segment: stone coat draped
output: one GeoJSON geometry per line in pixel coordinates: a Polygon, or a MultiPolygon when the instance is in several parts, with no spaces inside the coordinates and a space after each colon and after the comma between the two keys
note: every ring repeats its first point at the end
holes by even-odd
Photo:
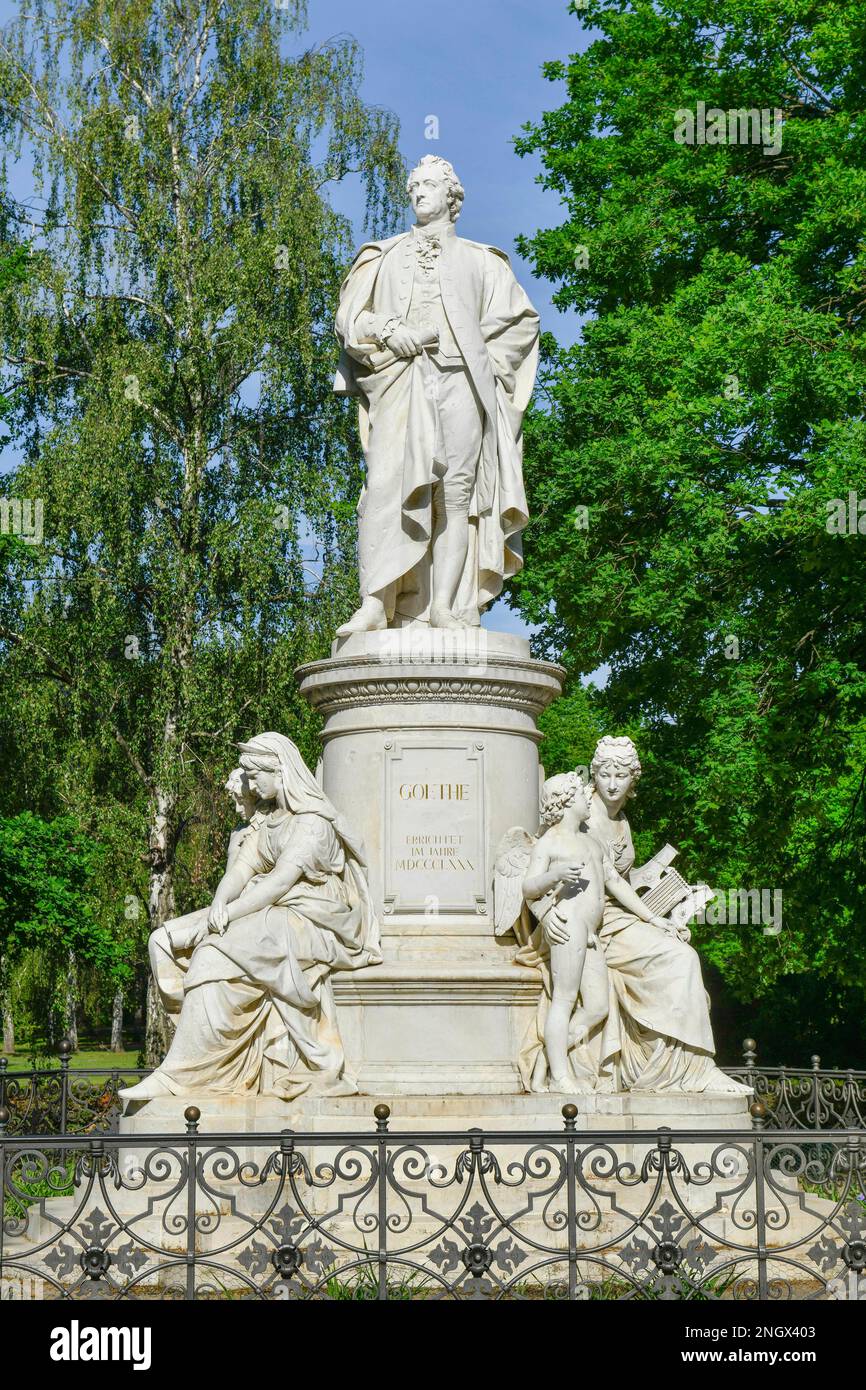
{"type": "MultiPolygon", "coordinates": [[[[427,616],[429,563],[425,566],[432,534],[432,490],[443,461],[436,459],[436,408],[427,377],[431,368],[425,352],[403,359],[369,341],[369,315],[381,324],[409,313],[417,261],[413,232],[361,246],[342,287],[335,329],[343,347],[334,390],[359,398],[359,426],[369,476],[387,484],[385,514],[374,517],[378,544],[361,552],[361,593],[381,593],[395,584],[395,592],[414,596],[397,605],[407,617],[427,616]]],[[[538,362],[539,317],[515,278],[504,252],[451,234],[443,236],[438,266],[443,309],[483,412],[482,445],[470,511],[474,532],[455,608],[470,611],[493,601],[505,580],[522,568],[521,533],[528,519],[522,472],[522,420],[532,392],[538,362]]],[[[363,525],[367,487],[358,504],[363,525]]]]}

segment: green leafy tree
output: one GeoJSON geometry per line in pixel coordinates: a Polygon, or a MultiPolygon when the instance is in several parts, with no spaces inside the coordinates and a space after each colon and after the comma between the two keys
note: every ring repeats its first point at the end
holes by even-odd
{"type": "MultiPolygon", "coordinates": [[[[15,494],[42,503],[43,544],[17,544],[0,629],[6,655],[5,736],[23,769],[16,791],[37,807],[58,797],[107,835],[118,804],[137,808],[146,858],[148,925],[159,925],[198,884],[197,836],[209,836],[220,782],[232,762],[231,741],[262,727],[286,728],[310,755],[316,726],[295,691],[294,667],[325,652],[331,633],[354,604],[354,511],[359,463],[351,413],[330,391],[336,355],[331,316],[352,241],[349,224],[328,203],[329,188],[351,174],[364,180],[371,231],[390,230],[404,179],[393,116],[360,101],[361,55],[350,38],[286,54],[304,30],[305,6],[256,0],[62,0],[34,5],[0,40],[0,127],[32,149],[46,192],[28,279],[0,295],[0,336],[25,459],[14,479],[15,494]]],[[[118,897],[135,891],[136,864],[129,864],[118,897]]],[[[157,1020],[151,1013],[150,1059],[160,1054],[157,1020]]]]}
{"type": "Polygon", "coordinates": [[[130,968],[118,949],[117,939],[109,924],[100,920],[98,904],[92,892],[102,848],[85,834],[72,816],[47,821],[27,811],[13,818],[0,818],[0,943],[4,996],[15,979],[19,984],[38,1036],[57,1042],[63,1030],[75,1039],[77,1010],[84,975],[103,984],[126,979],[130,968]]]}
{"type": "MultiPolygon", "coordinates": [[[[6,230],[5,225],[0,240],[3,245],[0,251],[0,295],[4,295],[11,287],[23,285],[26,281],[28,270],[28,249],[20,245],[6,245],[6,230]]],[[[11,413],[12,403],[7,395],[0,393],[0,423],[11,413]]],[[[7,222],[7,209],[2,209],[2,225],[7,222]]],[[[0,445],[8,442],[0,436],[0,445]]]]}
{"type": "Polygon", "coordinates": [[[707,924],[695,934],[701,950],[743,1001],[770,990],[792,1011],[820,980],[827,1019],[866,993],[866,899],[861,865],[866,825],[866,514],[856,519],[858,498],[866,502],[864,310],[866,306],[866,24],[860,0],[672,1],[591,0],[579,17],[593,33],[587,51],[546,64],[565,100],[519,137],[518,152],[541,156],[543,183],[563,198],[564,221],[521,242],[539,274],[557,283],[556,302],[588,316],[579,344],[566,350],[546,338],[538,407],[527,428],[527,470],[532,520],[526,540],[527,564],[512,593],[524,616],[543,627],[537,647],[564,660],[574,679],[606,662],[611,673],[595,704],[606,730],[638,736],[645,769],[636,818],[680,846],[688,869],[721,889],[758,887],[783,891],[783,931],[766,937],[760,924],[707,924]],[[712,120],[713,140],[697,140],[712,120]]]}

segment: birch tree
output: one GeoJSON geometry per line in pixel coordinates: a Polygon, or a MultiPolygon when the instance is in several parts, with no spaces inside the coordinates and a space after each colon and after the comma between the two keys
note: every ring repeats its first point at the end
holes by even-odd
{"type": "MultiPolygon", "coordinates": [[[[85,778],[110,820],[118,803],[140,811],[148,927],[155,928],[178,910],[178,853],[200,810],[202,780],[231,766],[231,742],[261,727],[282,726],[310,751],[314,728],[296,693],[292,671],[299,662],[324,653],[329,636],[354,603],[354,509],[359,467],[349,412],[330,392],[336,352],[331,323],[339,282],[351,250],[351,228],[328,202],[333,185],[352,175],[364,183],[369,231],[380,235],[392,229],[404,178],[393,116],[360,100],[361,58],[351,38],[304,49],[305,5],[251,0],[39,0],[0,37],[0,122],[5,139],[31,151],[42,194],[18,215],[32,233],[29,277],[0,294],[4,381],[24,456],[13,482],[16,495],[42,505],[42,544],[18,545],[0,620],[7,676],[37,711],[14,728],[19,745],[50,736],[61,750],[66,778],[85,778]]],[[[155,1062],[163,1045],[152,1010],[148,1054],[155,1062]]]]}

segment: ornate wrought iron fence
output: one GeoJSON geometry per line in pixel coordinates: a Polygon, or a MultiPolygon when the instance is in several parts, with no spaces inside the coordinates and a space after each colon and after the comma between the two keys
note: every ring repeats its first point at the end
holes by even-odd
{"type": "Polygon", "coordinates": [[[719,1131],[577,1132],[575,1105],[563,1106],[564,1129],[546,1133],[392,1133],[388,1107],[379,1104],[374,1133],[201,1135],[195,1108],[186,1110],[187,1132],[176,1136],[11,1136],[0,1132],[3,1208],[0,1238],[0,1296],[55,1299],[424,1300],[822,1299],[866,1297],[866,1137],[859,1131],[719,1131]]]}
{"type": "Polygon", "coordinates": [[[766,1107],[768,1126],[772,1128],[814,1130],[841,1128],[866,1128],[866,1070],[831,1070],[822,1068],[819,1055],[812,1056],[809,1070],[783,1067],[768,1068],[757,1065],[757,1044],[751,1038],[743,1042],[744,1060],[742,1068],[725,1068],[729,1075],[750,1085],[754,1091],[756,1100],[766,1107]]]}
{"type": "Polygon", "coordinates": [[[52,1067],[35,1067],[25,1070],[8,1070],[8,1059],[0,1057],[0,1106],[10,1110],[7,1132],[19,1134],[116,1133],[122,1104],[118,1096],[119,1089],[148,1074],[149,1069],[131,1068],[72,1068],[73,1047],[66,1039],[59,1045],[59,1065],[52,1067]]]}
{"type": "MultiPolygon", "coordinates": [[[[0,1106],[6,1105],[11,1113],[7,1132],[19,1134],[115,1133],[122,1106],[117,1094],[119,1088],[148,1074],[148,1068],[72,1068],[72,1046],[65,1041],[59,1045],[59,1066],[9,1071],[7,1059],[0,1058],[0,1106]]],[[[755,1041],[745,1039],[742,1066],[725,1069],[728,1074],[752,1086],[757,1101],[765,1107],[767,1128],[814,1130],[841,1128],[866,1128],[866,1070],[824,1070],[815,1055],[810,1069],[758,1067],[755,1041]]]]}

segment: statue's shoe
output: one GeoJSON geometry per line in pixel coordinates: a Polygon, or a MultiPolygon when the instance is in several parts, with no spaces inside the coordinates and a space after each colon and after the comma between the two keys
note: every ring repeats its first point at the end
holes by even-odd
{"type": "Polygon", "coordinates": [[[548,1087],[549,1094],[568,1095],[572,1096],[579,1095],[590,1095],[594,1093],[594,1087],[588,1082],[578,1081],[570,1077],[552,1078],[548,1087]]]}
{"type": "Polygon", "coordinates": [[[364,600],[359,608],[351,618],[337,629],[337,636],[346,636],[358,632],[382,630],[387,629],[387,618],[384,606],[380,600],[368,597],[364,600]]]}
{"type": "Polygon", "coordinates": [[[453,630],[465,630],[469,624],[458,618],[446,605],[434,604],[430,611],[430,627],[453,630]]]}
{"type": "Polygon", "coordinates": [[[174,1094],[170,1086],[164,1079],[159,1070],[155,1070],[152,1074],[133,1086],[118,1089],[118,1096],[126,1101],[142,1101],[174,1094]]]}
{"type": "Polygon", "coordinates": [[[700,1093],[705,1094],[751,1095],[753,1088],[734,1079],[717,1067],[713,1067],[706,1085],[700,1093]]]}

